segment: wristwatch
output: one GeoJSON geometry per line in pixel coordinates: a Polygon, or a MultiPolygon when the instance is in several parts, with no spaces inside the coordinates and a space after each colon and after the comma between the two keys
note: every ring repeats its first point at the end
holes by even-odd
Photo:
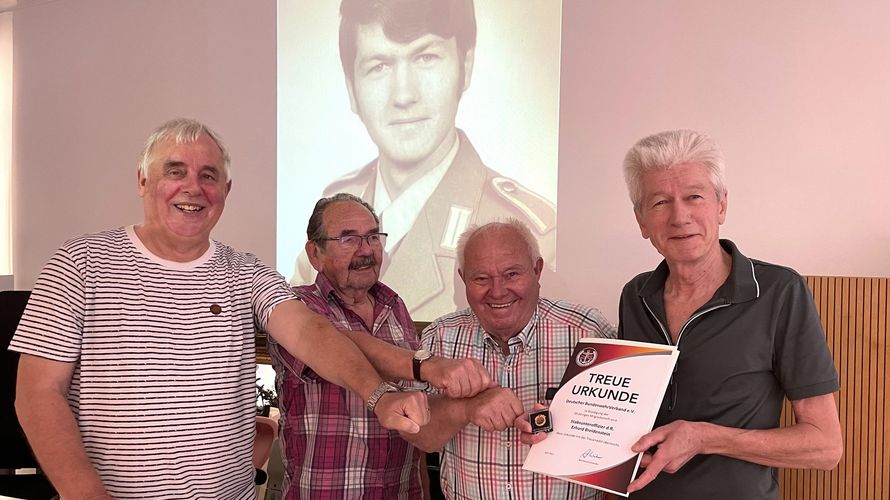
{"type": "Polygon", "coordinates": [[[367,402],[367,409],[372,412],[373,412],[379,400],[385,393],[396,392],[400,392],[401,388],[394,383],[387,381],[383,381],[371,394],[367,402]]]}
{"type": "Polygon", "coordinates": [[[421,373],[420,369],[422,363],[432,357],[431,352],[425,349],[420,349],[414,353],[413,362],[413,375],[415,380],[422,382],[427,382],[421,378],[421,373]]]}

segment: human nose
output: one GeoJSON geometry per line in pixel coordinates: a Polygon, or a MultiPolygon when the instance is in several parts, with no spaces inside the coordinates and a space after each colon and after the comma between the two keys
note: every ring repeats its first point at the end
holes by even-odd
{"type": "Polygon", "coordinates": [[[366,255],[374,252],[371,244],[369,240],[370,234],[365,236],[360,236],[358,242],[357,249],[356,247],[355,252],[361,254],[366,255]]]}
{"type": "Polygon", "coordinates": [[[200,191],[198,179],[197,175],[188,174],[182,178],[182,186],[181,191],[187,194],[193,195],[198,193],[200,191]]]}
{"type": "Polygon", "coordinates": [[[489,295],[493,297],[501,297],[507,294],[507,289],[505,285],[505,281],[503,277],[500,276],[496,276],[491,279],[490,284],[489,291],[489,295]]]}
{"type": "Polygon", "coordinates": [[[671,224],[676,225],[682,225],[688,223],[690,219],[690,213],[689,207],[687,207],[685,203],[680,202],[671,204],[670,216],[670,220],[671,224]]]}
{"type": "Polygon", "coordinates": [[[396,64],[392,84],[393,102],[396,107],[406,107],[416,102],[419,98],[419,94],[416,75],[414,70],[410,66],[410,64],[396,64]]]}

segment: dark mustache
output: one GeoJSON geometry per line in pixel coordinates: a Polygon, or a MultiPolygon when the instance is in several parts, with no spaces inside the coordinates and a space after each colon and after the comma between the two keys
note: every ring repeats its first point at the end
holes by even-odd
{"type": "Polygon", "coordinates": [[[350,265],[350,269],[355,269],[360,267],[371,266],[376,265],[376,259],[372,256],[362,256],[364,257],[359,257],[351,261],[350,265]]]}

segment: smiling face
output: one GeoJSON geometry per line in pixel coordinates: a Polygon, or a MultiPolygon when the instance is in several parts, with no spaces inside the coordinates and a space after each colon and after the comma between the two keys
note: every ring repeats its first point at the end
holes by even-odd
{"type": "Polygon", "coordinates": [[[225,173],[224,160],[220,149],[212,139],[205,135],[192,143],[180,144],[170,141],[159,143],[154,149],[146,177],[139,171],[137,179],[137,190],[143,202],[145,220],[139,233],[147,247],[161,257],[173,260],[183,260],[173,255],[167,255],[165,249],[187,248],[191,246],[202,253],[208,247],[210,233],[222,214],[231,184],[225,173]]]}
{"type": "Polygon", "coordinates": [[[657,170],[644,173],[641,179],[641,207],[636,216],[643,237],[649,240],[672,268],[678,265],[694,265],[718,254],[721,250],[719,243],[719,227],[726,220],[727,198],[725,192],[719,199],[705,166],[697,163],[679,165],[667,170],[657,170]]]}
{"type": "Polygon", "coordinates": [[[353,81],[347,81],[352,110],[359,115],[374,143],[378,146],[381,163],[403,168],[434,166],[447,154],[456,137],[455,120],[461,93],[469,84],[473,55],[471,49],[461,63],[455,38],[445,39],[437,35],[429,33],[407,43],[398,43],[388,39],[379,23],[358,25],[356,35],[356,52],[353,81]]]}
{"type": "MultiPolygon", "coordinates": [[[[330,240],[317,242],[307,242],[306,249],[310,262],[317,271],[325,275],[339,294],[348,297],[358,294],[365,294],[378,281],[382,258],[382,245],[373,245],[363,240],[355,250],[343,248],[339,241],[330,240]]],[[[327,206],[322,215],[322,225],[326,236],[331,238],[347,235],[365,235],[379,232],[379,227],[372,214],[361,204],[350,201],[336,201],[327,206]]]]}
{"type": "Polygon", "coordinates": [[[466,245],[464,256],[464,268],[459,272],[465,284],[468,303],[478,318],[485,331],[505,342],[518,333],[529,323],[537,304],[540,287],[539,280],[544,260],[532,261],[526,243],[514,229],[502,228],[477,233],[466,245]]]}

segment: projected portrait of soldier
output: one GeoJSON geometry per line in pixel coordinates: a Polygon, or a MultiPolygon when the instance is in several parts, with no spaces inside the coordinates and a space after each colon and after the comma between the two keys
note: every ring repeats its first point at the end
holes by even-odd
{"type": "MultiPolygon", "coordinates": [[[[476,41],[476,21],[473,0],[342,0],[340,11],[339,51],[351,109],[357,115],[378,150],[378,157],[363,167],[336,180],[324,190],[324,197],[340,191],[356,194],[379,210],[382,230],[389,234],[386,245],[388,267],[382,270],[384,281],[398,285],[414,318],[431,319],[464,304],[462,291],[455,294],[457,237],[470,225],[513,216],[528,225],[540,242],[546,263],[555,261],[556,210],[553,203],[511,179],[484,165],[467,135],[454,124],[460,102],[472,79],[476,41]]],[[[305,255],[299,255],[292,283],[311,282],[313,274],[305,255]]]]}

